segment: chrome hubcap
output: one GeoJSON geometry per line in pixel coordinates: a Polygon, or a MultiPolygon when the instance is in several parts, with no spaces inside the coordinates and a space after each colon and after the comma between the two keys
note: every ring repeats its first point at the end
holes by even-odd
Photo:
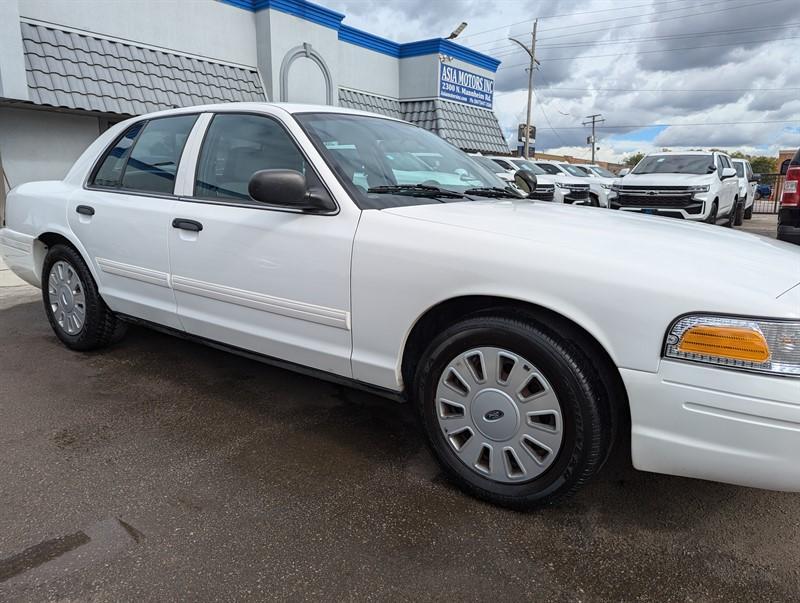
{"type": "Polygon", "coordinates": [[[468,350],[453,359],[445,368],[439,380],[436,395],[436,410],[440,428],[451,448],[465,465],[482,475],[498,482],[511,483],[530,480],[541,474],[555,461],[563,442],[563,429],[561,409],[557,396],[548,381],[534,365],[522,357],[498,347],[481,347],[468,350]]]}
{"type": "Polygon", "coordinates": [[[54,319],[63,331],[70,335],[76,335],[82,330],[85,320],[86,310],[84,286],[73,267],[69,263],[59,260],[52,266],[48,281],[48,298],[54,319]]]}

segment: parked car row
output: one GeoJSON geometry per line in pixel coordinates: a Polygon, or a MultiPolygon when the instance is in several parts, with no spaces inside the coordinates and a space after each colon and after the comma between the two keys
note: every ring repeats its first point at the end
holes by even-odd
{"type": "Polygon", "coordinates": [[[739,225],[752,217],[753,204],[756,197],[758,176],[746,159],[733,159],[725,153],[696,151],[692,152],[663,152],[646,155],[632,170],[625,170],[618,176],[599,166],[591,164],[573,164],[558,161],[497,156],[476,156],[486,166],[488,158],[496,164],[495,173],[508,182],[513,182],[514,174],[521,169],[536,175],[538,182],[554,183],[555,187],[553,201],[578,205],[590,205],[625,211],[665,216],[728,226],[739,225]]]}

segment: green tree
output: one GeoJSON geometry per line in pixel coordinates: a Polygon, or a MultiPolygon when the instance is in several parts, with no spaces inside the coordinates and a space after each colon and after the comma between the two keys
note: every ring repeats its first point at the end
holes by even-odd
{"type": "Polygon", "coordinates": [[[773,157],[763,156],[749,156],[748,158],[752,166],[753,172],[762,174],[771,173],[775,173],[777,169],[776,165],[777,159],[773,157]]]}
{"type": "Polygon", "coordinates": [[[630,168],[633,168],[640,161],[644,158],[644,153],[639,152],[631,155],[627,157],[623,160],[623,164],[630,168]]]}

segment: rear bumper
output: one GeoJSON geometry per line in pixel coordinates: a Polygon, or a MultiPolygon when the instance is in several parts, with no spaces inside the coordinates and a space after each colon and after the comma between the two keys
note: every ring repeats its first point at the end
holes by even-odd
{"type": "Polygon", "coordinates": [[[781,207],[779,211],[778,218],[777,238],[784,241],[800,244],[800,207],[790,207],[781,207]]]}
{"type": "Polygon", "coordinates": [[[25,281],[34,286],[40,287],[40,276],[38,272],[34,254],[34,237],[4,227],[0,232],[0,256],[11,271],[25,281]]]}
{"type": "Polygon", "coordinates": [[[632,458],[636,469],[774,490],[800,491],[800,379],[766,376],[663,360],[658,373],[620,369],[629,395],[632,425],[632,458]]]}

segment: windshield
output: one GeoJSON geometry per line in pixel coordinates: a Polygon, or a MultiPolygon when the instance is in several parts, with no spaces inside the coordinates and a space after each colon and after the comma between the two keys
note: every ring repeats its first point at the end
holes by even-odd
{"type": "Polygon", "coordinates": [[[739,162],[733,162],[733,165],[739,178],[744,178],[744,164],[739,162]]]}
{"type": "Polygon", "coordinates": [[[543,170],[537,165],[529,161],[522,159],[513,159],[512,163],[521,169],[525,169],[537,175],[544,175],[548,173],[543,170]]]}
{"type": "Polygon", "coordinates": [[[560,164],[560,167],[566,171],[570,174],[575,176],[584,178],[590,175],[583,169],[577,166],[574,166],[570,164],[560,164]]]}
{"type": "MultiPolygon", "coordinates": [[[[407,123],[377,117],[332,113],[305,113],[294,116],[313,141],[320,152],[362,209],[375,209],[429,203],[465,201],[481,198],[480,190],[498,189],[507,193],[502,196],[517,198],[525,196],[511,188],[494,173],[463,152],[432,133],[407,123]],[[436,192],[440,189],[446,194],[440,195],[436,192]]],[[[499,196],[496,190],[483,196],[499,196]]]]}
{"type": "Polygon", "coordinates": [[[615,174],[608,170],[598,166],[592,166],[588,168],[599,176],[609,178],[614,178],[618,177],[615,174]]]}
{"type": "Polygon", "coordinates": [[[536,165],[541,168],[545,172],[552,175],[561,175],[562,171],[556,166],[551,164],[543,163],[537,163],[536,165]]]}
{"type": "Polygon", "coordinates": [[[633,170],[632,173],[637,174],[668,173],[691,174],[707,174],[712,172],[714,167],[713,155],[653,155],[645,157],[633,170]]]}
{"type": "Polygon", "coordinates": [[[488,157],[476,155],[470,155],[471,159],[492,172],[493,173],[504,172],[503,168],[493,160],[488,158],[488,157]]]}

